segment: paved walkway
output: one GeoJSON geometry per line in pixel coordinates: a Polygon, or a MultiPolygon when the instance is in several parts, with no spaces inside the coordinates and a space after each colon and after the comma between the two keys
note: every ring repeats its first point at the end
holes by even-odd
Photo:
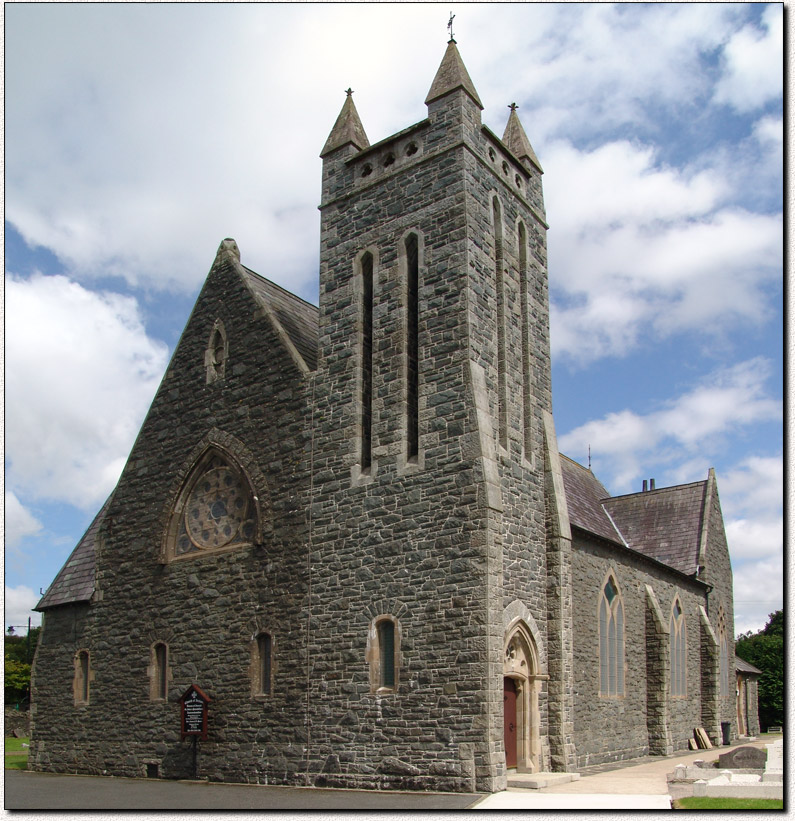
{"type": "Polygon", "coordinates": [[[580,779],[539,790],[526,790],[514,788],[488,796],[477,802],[475,809],[515,810],[520,809],[599,810],[610,809],[631,809],[658,810],[671,808],[671,799],[693,794],[691,785],[668,785],[667,774],[672,773],[678,764],[690,764],[699,759],[709,762],[717,759],[719,755],[740,746],[764,747],[781,736],[765,736],[754,742],[745,742],[693,752],[683,752],[667,757],[649,757],[635,761],[607,764],[582,770],[580,779]]]}

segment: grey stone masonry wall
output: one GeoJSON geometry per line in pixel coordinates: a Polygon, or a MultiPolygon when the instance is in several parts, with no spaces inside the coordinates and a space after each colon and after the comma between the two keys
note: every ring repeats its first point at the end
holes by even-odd
{"type": "Polygon", "coordinates": [[[700,624],[700,608],[706,603],[706,586],[626,550],[616,549],[575,529],[574,533],[572,584],[574,604],[574,644],[575,734],[578,766],[582,767],[649,754],[667,754],[686,747],[694,728],[701,725],[702,673],[703,638],[700,624]],[[598,614],[599,598],[608,572],[614,575],[624,607],[625,657],[623,697],[600,695],[599,621],[598,614]],[[670,693],[670,670],[669,631],[673,602],[677,596],[681,603],[685,618],[687,666],[686,696],[673,698],[670,693]]]}
{"type": "Polygon", "coordinates": [[[305,707],[307,556],[306,498],[307,398],[305,382],[245,284],[239,262],[221,253],[205,284],[132,451],[106,515],[99,540],[97,588],[92,605],[58,608],[46,612],[44,638],[36,660],[35,717],[30,761],[34,769],[135,776],[146,775],[148,763],[166,777],[191,777],[190,740],[181,741],[178,697],[194,682],[211,697],[209,740],[200,743],[200,773],[215,780],[299,782],[305,733],[305,707]],[[164,562],[163,539],[172,506],[193,460],[211,443],[229,453],[248,476],[261,509],[261,536],[256,543],[164,562]],[[270,631],[273,639],[273,687],[270,697],[253,697],[250,674],[252,640],[260,630],[270,631]],[[225,326],[229,346],[224,378],[207,385],[205,355],[212,328],[219,318],[225,326]],[[89,650],[93,677],[88,705],[74,706],[71,691],[73,657],[82,647],[89,650]],[[152,702],[148,668],[156,641],[168,647],[168,698],[152,702]]]}
{"type": "Polygon", "coordinates": [[[543,507],[540,413],[550,407],[544,227],[516,193],[516,177],[526,187],[530,172],[513,164],[508,182],[496,159],[499,146],[481,127],[479,107],[459,88],[429,104],[429,119],[359,153],[350,144],[324,155],[321,243],[320,354],[316,387],[314,478],[311,530],[310,711],[312,727],[306,777],[316,785],[496,790],[505,783],[502,704],[503,609],[507,601],[521,597],[544,625],[545,585],[543,507]],[[522,455],[520,363],[511,361],[510,448],[500,453],[496,441],[496,339],[493,196],[501,197],[506,231],[505,270],[509,348],[520,351],[516,221],[524,220],[531,248],[532,332],[538,364],[534,369],[535,454],[522,455]],[[408,461],[405,449],[405,269],[400,248],[412,231],[419,238],[419,455],[408,461]],[[374,259],[372,467],[361,466],[361,292],[359,260],[368,251],[374,259]],[[395,691],[371,692],[365,644],[374,610],[397,617],[400,625],[399,676],[395,691]],[[506,551],[514,571],[508,591],[503,573],[506,551]]]}
{"type": "Polygon", "coordinates": [[[710,470],[706,495],[704,516],[705,522],[705,554],[704,569],[699,577],[713,587],[708,600],[707,613],[714,629],[717,634],[718,622],[718,613],[722,607],[727,624],[729,691],[728,695],[718,695],[718,715],[716,725],[710,728],[704,725],[714,745],[722,742],[720,723],[731,722],[731,738],[737,738],[737,726],[734,661],[733,581],[730,559],[714,470],[710,470]]]}

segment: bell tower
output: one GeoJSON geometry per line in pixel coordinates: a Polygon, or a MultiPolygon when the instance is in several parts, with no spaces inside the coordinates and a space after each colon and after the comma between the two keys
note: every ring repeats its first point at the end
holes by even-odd
{"type": "MultiPolygon", "coordinates": [[[[319,627],[310,634],[313,745],[344,748],[330,775],[326,759],[313,761],[317,784],[350,785],[376,780],[384,787],[410,776],[428,789],[501,790],[506,779],[503,701],[506,608],[529,613],[534,631],[523,627],[538,656],[538,679],[546,681],[547,607],[544,476],[544,419],[551,420],[546,234],[540,165],[512,104],[503,140],[482,124],[479,96],[452,37],[426,98],[428,117],[370,146],[350,91],[323,149],[318,370],[316,375],[313,468],[311,621],[319,627]],[[365,726],[379,728],[370,740],[384,760],[377,777],[357,766],[365,726]],[[329,716],[347,716],[351,723],[348,741],[342,741],[329,716]],[[409,726],[433,742],[422,751],[401,728],[409,726]]],[[[550,744],[545,735],[533,747],[538,765],[549,768],[550,744]]],[[[537,711],[541,727],[549,723],[545,695],[539,684],[537,711]]]]}

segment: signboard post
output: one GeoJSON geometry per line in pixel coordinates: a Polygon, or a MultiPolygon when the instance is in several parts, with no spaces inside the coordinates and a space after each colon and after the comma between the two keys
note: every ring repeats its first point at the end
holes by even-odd
{"type": "Polygon", "coordinates": [[[180,698],[181,708],[181,735],[183,739],[191,736],[193,748],[193,777],[198,779],[198,763],[197,740],[207,740],[208,706],[211,699],[197,685],[192,684],[180,698]]]}

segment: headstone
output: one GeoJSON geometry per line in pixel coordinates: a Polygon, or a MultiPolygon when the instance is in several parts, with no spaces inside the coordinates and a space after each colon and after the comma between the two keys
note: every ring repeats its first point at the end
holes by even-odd
{"type": "Polygon", "coordinates": [[[767,751],[766,755],[767,757],[765,768],[768,772],[783,772],[783,741],[779,741],[766,745],[767,751]]]}
{"type": "Polygon", "coordinates": [[[741,746],[720,755],[718,761],[718,765],[720,769],[764,769],[767,759],[767,752],[756,747],[748,746],[741,746]]]}

